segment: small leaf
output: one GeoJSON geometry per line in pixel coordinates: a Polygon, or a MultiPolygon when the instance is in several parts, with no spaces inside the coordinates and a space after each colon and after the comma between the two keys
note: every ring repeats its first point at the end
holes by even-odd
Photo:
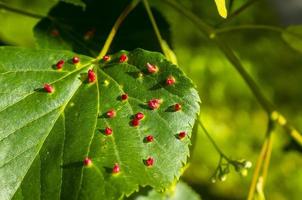
{"type": "Polygon", "coordinates": [[[216,5],[218,12],[221,17],[226,18],[227,16],[227,12],[225,0],[215,0],[216,5]]]}
{"type": "Polygon", "coordinates": [[[119,199],[125,195],[129,195],[135,191],[141,186],[150,186],[158,190],[162,190],[168,187],[180,176],[183,165],[187,162],[191,133],[199,108],[199,97],[190,79],[186,77],[180,69],[166,60],[162,54],[138,49],[130,52],[122,51],[110,56],[110,60],[97,62],[94,58],[78,55],[79,63],[74,64],[74,52],[50,50],[34,50],[10,47],[0,47],[0,65],[2,69],[0,75],[1,92],[0,100],[0,195],[2,200],[38,197],[51,200],[68,199],[119,199]],[[146,67],[151,65],[156,65],[158,70],[151,74],[146,67]],[[57,69],[56,64],[60,60],[66,61],[61,69],[57,69]],[[166,84],[167,77],[173,77],[176,81],[169,85],[166,84]],[[49,84],[53,89],[46,92],[43,88],[45,83],[49,84]],[[177,135],[184,130],[186,133],[184,138],[178,138],[177,135]],[[180,110],[173,109],[176,102],[182,105],[180,110]],[[148,135],[153,135],[152,140],[146,141],[148,135]],[[127,98],[121,98],[122,94],[127,94],[127,98]],[[84,164],[83,160],[88,160],[90,164],[84,164]],[[150,99],[154,107],[150,108],[150,99]]]}
{"type": "Polygon", "coordinates": [[[302,53],[302,25],[296,25],[294,26],[290,26],[285,29],[282,33],[282,37],[287,43],[290,46],[294,49],[302,53]]]}

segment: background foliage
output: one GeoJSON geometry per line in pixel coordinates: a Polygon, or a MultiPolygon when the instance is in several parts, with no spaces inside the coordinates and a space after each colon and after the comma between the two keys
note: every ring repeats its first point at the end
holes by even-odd
{"type": "MultiPolygon", "coordinates": [[[[242,79],[217,48],[197,31],[191,23],[159,1],[155,1],[153,5],[160,11],[169,24],[171,35],[171,44],[177,56],[179,64],[187,74],[196,84],[203,102],[201,117],[212,135],[225,152],[233,158],[247,158],[255,163],[258,154],[264,137],[267,117],[242,79]]],[[[260,85],[265,94],[293,123],[300,131],[302,127],[302,95],[301,91],[302,71],[302,58],[301,53],[289,47],[280,36],[278,32],[263,30],[255,30],[249,29],[223,33],[223,37],[234,49],[248,71],[260,85]]],[[[226,181],[212,184],[209,180],[216,167],[219,156],[210,143],[203,134],[201,129],[197,129],[197,138],[194,150],[190,159],[191,163],[189,167],[185,172],[183,179],[193,187],[205,199],[245,199],[251,178],[251,172],[244,178],[232,172],[226,181]]],[[[266,188],[266,199],[282,200],[289,199],[300,199],[302,191],[301,148],[296,146],[286,135],[282,129],[277,129],[273,136],[273,151],[266,188]]],[[[226,27],[247,24],[264,24],[284,27],[294,23],[302,23],[301,4],[297,3],[296,10],[300,7],[300,12],[293,17],[295,11],[285,12],[282,8],[287,5],[279,6],[278,1],[262,0],[257,1],[238,16],[226,22],[217,13],[214,1],[186,0],[180,2],[210,24],[226,27]]],[[[35,47],[35,41],[32,30],[34,26],[39,20],[1,10],[0,19],[0,39],[3,44],[35,47]]],[[[30,4],[26,1],[14,0],[2,1],[14,6],[43,15],[57,2],[32,0],[30,4]]],[[[148,30],[136,30],[138,35],[149,36],[140,38],[141,43],[139,47],[145,48],[144,43],[148,44],[152,29],[148,30]],[[139,31],[148,31],[140,35],[139,31]]],[[[229,13],[235,10],[243,4],[244,0],[231,1],[228,8],[229,13]]]]}

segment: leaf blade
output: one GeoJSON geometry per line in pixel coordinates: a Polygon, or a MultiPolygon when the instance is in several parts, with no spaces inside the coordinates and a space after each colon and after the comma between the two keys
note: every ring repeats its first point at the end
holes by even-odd
{"type": "MultiPolygon", "coordinates": [[[[78,67],[69,62],[74,54],[72,52],[48,50],[27,50],[16,48],[0,48],[0,57],[5,70],[19,74],[26,75],[22,83],[27,87],[19,87],[20,80],[12,81],[3,87],[11,96],[18,99],[0,111],[0,138],[7,142],[0,142],[0,160],[9,162],[14,167],[6,168],[0,168],[0,177],[5,182],[0,182],[0,195],[9,190],[4,199],[10,199],[17,190],[16,199],[26,197],[30,194],[44,195],[45,198],[94,199],[106,198],[117,199],[134,192],[141,185],[149,185],[159,190],[166,188],[180,175],[180,171],[189,154],[190,135],[196,116],[199,111],[199,97],[192,83],[179,68],[167,61],[163,55],[139,49],[130,52],[122,51],[111,56],[111,62],[97,61],[91,58],[80,56],[81,62],[78,67]],[[55,91],[52,95],[35,89],[43,86],[44,80],[52,81],[55,91]],[[161,108],[155,110],[148,109],[147,102],[153,98],[162,98],[161,108]],[[136,112],[143,112],[145,116],[139,127],[133,127],[131,121],[136,112]],[[53,64],[62,56],[67,61],[62,71],[54,73],[53,64]],[[145,67],[148,61],[159,67],[159,72],[155,74],[149,74],[145,67]],[[87,83],[87,69],[94,69],[97,79],[95,83],[87,83]],[[118,115],[114,118],[106,118],[104,114],[111,108],[115,108],[118,115]],[[92,167],[84,167],[82,161],[87,156],[91,157],[93,163],[92,167]],[[166,78],[171,75],[175,76],[176,84],[169,86],[165,84],[166,78]],[[155,161],[153,167],[146,167],[144,160],[151,155],[155,161]],[[18,92],[27,92],[24,98],[20,100],[12,88],[18,87],[18,92]],[[117,176],[112,174],[112,168],[115,163],[119,164],[120,172],[117,176]],[[181,140],[176,137],[179,131],[187,131],[187,138],[181,140]],[[106,136],[103,131],[108,125],[112,128],[114,133],[110,136],[106,136]],[[176,112],[170,109],[177,102],[183,106],[181,111],[176,112]],[[22,163],[24,170],[18,170],[18,178],[9,178],[22,163]],[[154,141],[150,143],[145,143],[145,137],[149,134],[154,135],[154,141]],[[128,56],[128,62],[122,63],[118,60],[123,53],[128,56]],[[129,93],[129,100],[123,101],[119,98],[122,93],[129,93]],[[9,161],[18,155],[23,159],[14,164],[9,161]],[[25,148],[30,150],[25,160],[22,152],[25,148]],[[53,169],[58,175],[51,180],[50,174],[53,169]],[[6,152],[14,152],[7,157],[6,152]],[[32,175],[37,173],[42,170],[42,174],[32,175]],[[9,54],[11,59],[5,58],[9,54]],[[61,181],[57,178],[61,176],[61,181]],[[11,186],[6,185],[11,182],[11,186]]],[[[0,77],[0,82],[4,83],[16,77],[4,72],[0,77]]],[[[0,101],[8,101],[7,98],[0,101]]]]}

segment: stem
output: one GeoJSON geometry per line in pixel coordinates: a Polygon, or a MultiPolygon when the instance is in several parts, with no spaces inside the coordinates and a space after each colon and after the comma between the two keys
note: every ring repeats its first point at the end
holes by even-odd
{"type": "MultiPolygon", "coordinates": [[[[272,113],[276,112],[273,106],[266,98],[262,93],[260,89],[255,82],[251,77],[246,71],[240,61],[240,60],[229,46],[217,36],[216,37],[215,31],[213,28],[204,22],[197,16],[191,12],[187,9],[181,6],[176,2],[172,0],[161,0],[175,10],[183,15],[192,22],[192,23],[196,25],[198,29],[208,37],[214,41],[239,73],[245,81],[250,88],[259,103],[267,113],[270,118],[272,113]]],[[[284,124],[281,124],[282,126],[297,143],[302,146],[302,138],[301,134],[288,123],[284,124]]]]}
{"type": "Polygon", "coordinates": [[[215,33],[218,34],[234,31],[241,30],[251,30],[249,29],[255,30],[259,29],[261,30],[265,30],[274,31],[280,33],[284,31],[282,28],[273,26],[265,25],[256,25],[250,24],[252,25],[242,25],[230,27],[222,28],[216,30],[215,33]]]}
{"type": "Polygon", "coordinates": [[[263,162],[265,162],[266,167],[268,167],[270,155],[271,149],[271,134],[273,127],[273,122],[270,118],[268,124],[268,125],[266,133],[266,137],[263,144],[262,143],[261,151],[257,160],[251,183],[249,189],[247,200],[252,200],[254,196],[257,184],[259,177],[260,172],[263,165],[263,162]]]}
{"type": "Polygon", "coordinates": [[[232,162],[222,151],[218,146],[207,130],[200,119],[198,119],[198,122],[200,126],[203,130],[203,131],[206,135],[214,147],[216,151],[220,154],[220,156],[226,159],[227,161],[232,162]]]}
{"type": "Polygon", "coordinates": [[[128,15],[137,5],[140,1],[141,0],[132,0],[129,5],[125,8],[115,22],[106,40],[104,45],[97,58],[97,59],[101,59],[107,53],[112,42],[117,32],[117,31],[122,23],[128,15]]]}
{"type": "Polygon", "coordinates": [[[265,160],[263,166],[262,173],[261,177],[263,177],[263,187],[264,187],[268,172],[270,161],[271,156],[272,152],[272,135],[271,135],[268,142],[266,155],[265,160]]]}
{"type": "Polygon", "coordinates": [[[31,13],[32,12],[22,10],[17,8],[11,7],[11,6],[6,4],[2,2],[0,2],[0,9],[4,9],[18,14],[23,15],[34,18],[39,19],[46,17],[48,16],[39,15],[41,14],[31,13]]]}
{"type": "Polygon", "coordinates": [[[159,30],[159,28],[156,22],[153,14],[149,4],[148,1],[149,0],[143,0],[143,3],[146,10],[151,23],[155,33],[158,40],[163,53],[164,53],[166,57],[168,57],[165,52],[165,50],[164,46],[162,42],[163,40],[159,30]]]}

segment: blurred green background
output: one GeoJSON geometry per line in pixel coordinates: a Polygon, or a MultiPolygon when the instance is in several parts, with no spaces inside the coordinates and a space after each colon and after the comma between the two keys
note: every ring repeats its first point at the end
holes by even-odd
{"type": "MultiPolygon", "coordinates": [[[[241,77],[216,46],[201,34],[193,24],[160,1],[153,1],[152,6],[163,14],[170,25],[162,30],[170,33],[164,37],[169,40],[172,47],[176,54],[179,65],[196,84],[202,101],[201,118],[210,133],[222,150],[233,159],[245,158],[255,163],[264,139],[267,122],[267,116],[254,97],[241,77]]],[[[223,33],[223,38],[232,47],[243,63],[245,68],[256,81],[264,93],[274,104],[295,126],[298,130],[302,130],[302,54],[292,49],[282,40],[280,33],[263,30],[240,30],[231,32],[223,33]]],[[[219,159],[219,155],[200,128],[198,131],[194,150],[191,156],[189,168],[184,173],[183,180],[191,185],[204,199],[227,200],[246,199],[254,165],[245,178],[232,170],[226,181],[222,182],[211,183],[210,179],[216,168],[219,159]]],[[[181,0],[182,4],[208,23],[218,27],[227,27],[248,24],[262,24],[285,27],[291,24],[302,23],[302,4],[299,0],[288,2],[269,0],[258,0],[233,19],[225,22],[218,14],[213,0],[181,0]]],[[[294,145],[290,139],[282,129],[277,128],[273,135],[273,150],[265,192],[266,199],[279,200],[300,200],[302,193],[302,149],[294,145]]],[[[37,48],[32,29],[40,20],[0,9],[0,44],[5,45],[15,45],[37,48]]],[[[47,15],[48,12],[59,0],[41,1],[37,0],[0,0],[8,5],[42,15],[47,15]]],[[[134,30],[139,37],[140,42],[138,47],[145,48],[150,41],[147,35],[153,34],[150,22],[146,21],[139,21],[148,25],[150,29],[138,30],[134,30]]],[[[245,0],[229,1],[229,12],[234,11],[246,2],[245,0]]],[[[109,18],[117,18],[116,12],[113,13],[109,18]]],[[[110,29],[101,33],[106,35],[110,29]]],[[[101,41],[97,46],[101,48],[101,41]]]]}

